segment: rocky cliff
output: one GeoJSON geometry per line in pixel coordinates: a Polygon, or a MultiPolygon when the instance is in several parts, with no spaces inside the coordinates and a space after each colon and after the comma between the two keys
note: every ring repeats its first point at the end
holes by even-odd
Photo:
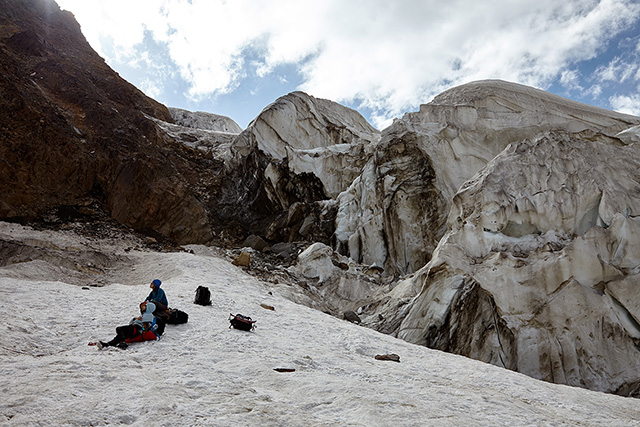
{"type": "Polygon", "coordinates": [[[194,177],[189,175],[191,155],[159,133],[151,117],[172,122],[168,109],[149,98],[117,75],[91,48],[83,37],[79,26],[70,13],[61,11],[52,0],[6,0],[0,10],[0,138],[0,218],[30,220],[61,211],[96,217],[103,213],[130,227],[182,242],[207,242],[211,237],[207,214],[191,187],[194,177]]]}

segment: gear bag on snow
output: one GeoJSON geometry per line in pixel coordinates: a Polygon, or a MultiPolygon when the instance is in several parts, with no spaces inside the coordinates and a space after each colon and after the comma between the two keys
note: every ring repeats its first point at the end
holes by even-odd
{"type": "Polygon", "coordinates": [[[199,286],[196,290],[195,298],[194,303],[200,305],[207,306],[212,304],[211,301],[211,294],[208,288],[203,286],[199,286]]]}
{"type": "Polygon", "coordinates": [[[180,324],[187,323],[188,321],[188,315],[186,312],[176,309],[169,309],[168,312],[168,318],[166,323],[169,324],[175,325],[176,324],[180,324]]]}
{"type": "Polygon", "coordinates": [[[233,328],[242,330],[246,331],[250,331],[254,329],[256,321],[252,320],[250,317],[239,314],[230,314],[229,320],[230,324],[229,328],[233,327],[233,328]]]}

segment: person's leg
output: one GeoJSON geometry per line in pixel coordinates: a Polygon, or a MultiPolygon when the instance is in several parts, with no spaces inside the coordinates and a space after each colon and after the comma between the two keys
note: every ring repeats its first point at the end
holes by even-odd
{"type": "Polygon", "coordinates": [[[103,346],[114,346],[122,342],[136,334],[136,329],[135,325],[123,325],[125,326],[120,326],[116,328],[116,336],[110,341],[106,343],[103,343],[103,346]]]}

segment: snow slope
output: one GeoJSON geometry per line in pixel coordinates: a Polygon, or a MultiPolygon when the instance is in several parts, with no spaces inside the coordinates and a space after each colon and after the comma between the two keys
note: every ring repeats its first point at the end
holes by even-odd
{"type": "MultiPolygon", "coordinates": [[[[178,426],[388,426],[532,425],[607,426],[640,425],[640,400],[632,399],[543,382],[484,363],[417,346],[335,318],[285,299],[283,285],[261,282],[204,247],[192,246],[193,253],[128,252],[130,261],[113,274],[123,279],[102,287],[86,287],[65,283],[64,275],[41,260],[0,267],[0,425],[108,425],[112,424],[178,426]],[[161,278],[171,306],[188,312],[188,324],[168,327],[161,341],[133,344],[127,350],[107,349],[101,351],[86,344],[91,340],[112,338],[116,325],[125,324],[136,314],[138,304],[149,292],[148,283],[154,278],[161,278]],[[228,318],[229,312],[246,314],[257,320],[257,329],[251,333],[228,329],[228,318]],[[192,303],[198,285],[210,287],[213,305],[203,308],[192,303]],[[376,354],[398,353],[401,363],[374,359],[376,354]],[[51,280],[33,279],[42,271],[50,271],[51,280]],[[296,372],[280,373],[273,368],[293,368],[296,372]],[[263,308],[260,303],[275,307],[274,311],[263,308]]],[[[39,242],[72,249],[89,243],[69,233],[41,233],[11,224],[0,223],[0,229],[27,237],[31,232],[39,242]]]]}

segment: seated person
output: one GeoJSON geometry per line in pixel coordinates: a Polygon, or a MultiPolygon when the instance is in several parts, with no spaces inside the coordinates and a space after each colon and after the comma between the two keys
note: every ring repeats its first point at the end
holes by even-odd
{"type": "Polygon", "coordinates": [[[164,291],[160,287],[162,282],[158,279],[155,279],[151,282],[150,287],[152,290],[146,299],[147,302],[153,300],[159,302],[166,307],[168,307],[168,303],[167,298],[164,291]]]}
{"type": "Polygon", "coordinates": [[[161,303],[155,300],[151,300],[147,302],[155,304],[155,309],[152,314],[153,314],[156,320],[157,326],[156,334],[159,336],[163,334],[167,323],[169,320],[169,309],[161,303]]]}
{"type": "Polygon", "coordinates": [[[132,319],[128,325],[120,326],[116,327],[116,336],[109,342],[100,341],[96,344],[100,349],[111,346],[116,346],[120,348],[126,348],[128,343],[150,340],[156,340],[158,336],[156,332],[157,327],[155,318],[152,313],[155,309],[155,304],[146,301],[140,304],[140,309],[143,314],[132,319]]]}

